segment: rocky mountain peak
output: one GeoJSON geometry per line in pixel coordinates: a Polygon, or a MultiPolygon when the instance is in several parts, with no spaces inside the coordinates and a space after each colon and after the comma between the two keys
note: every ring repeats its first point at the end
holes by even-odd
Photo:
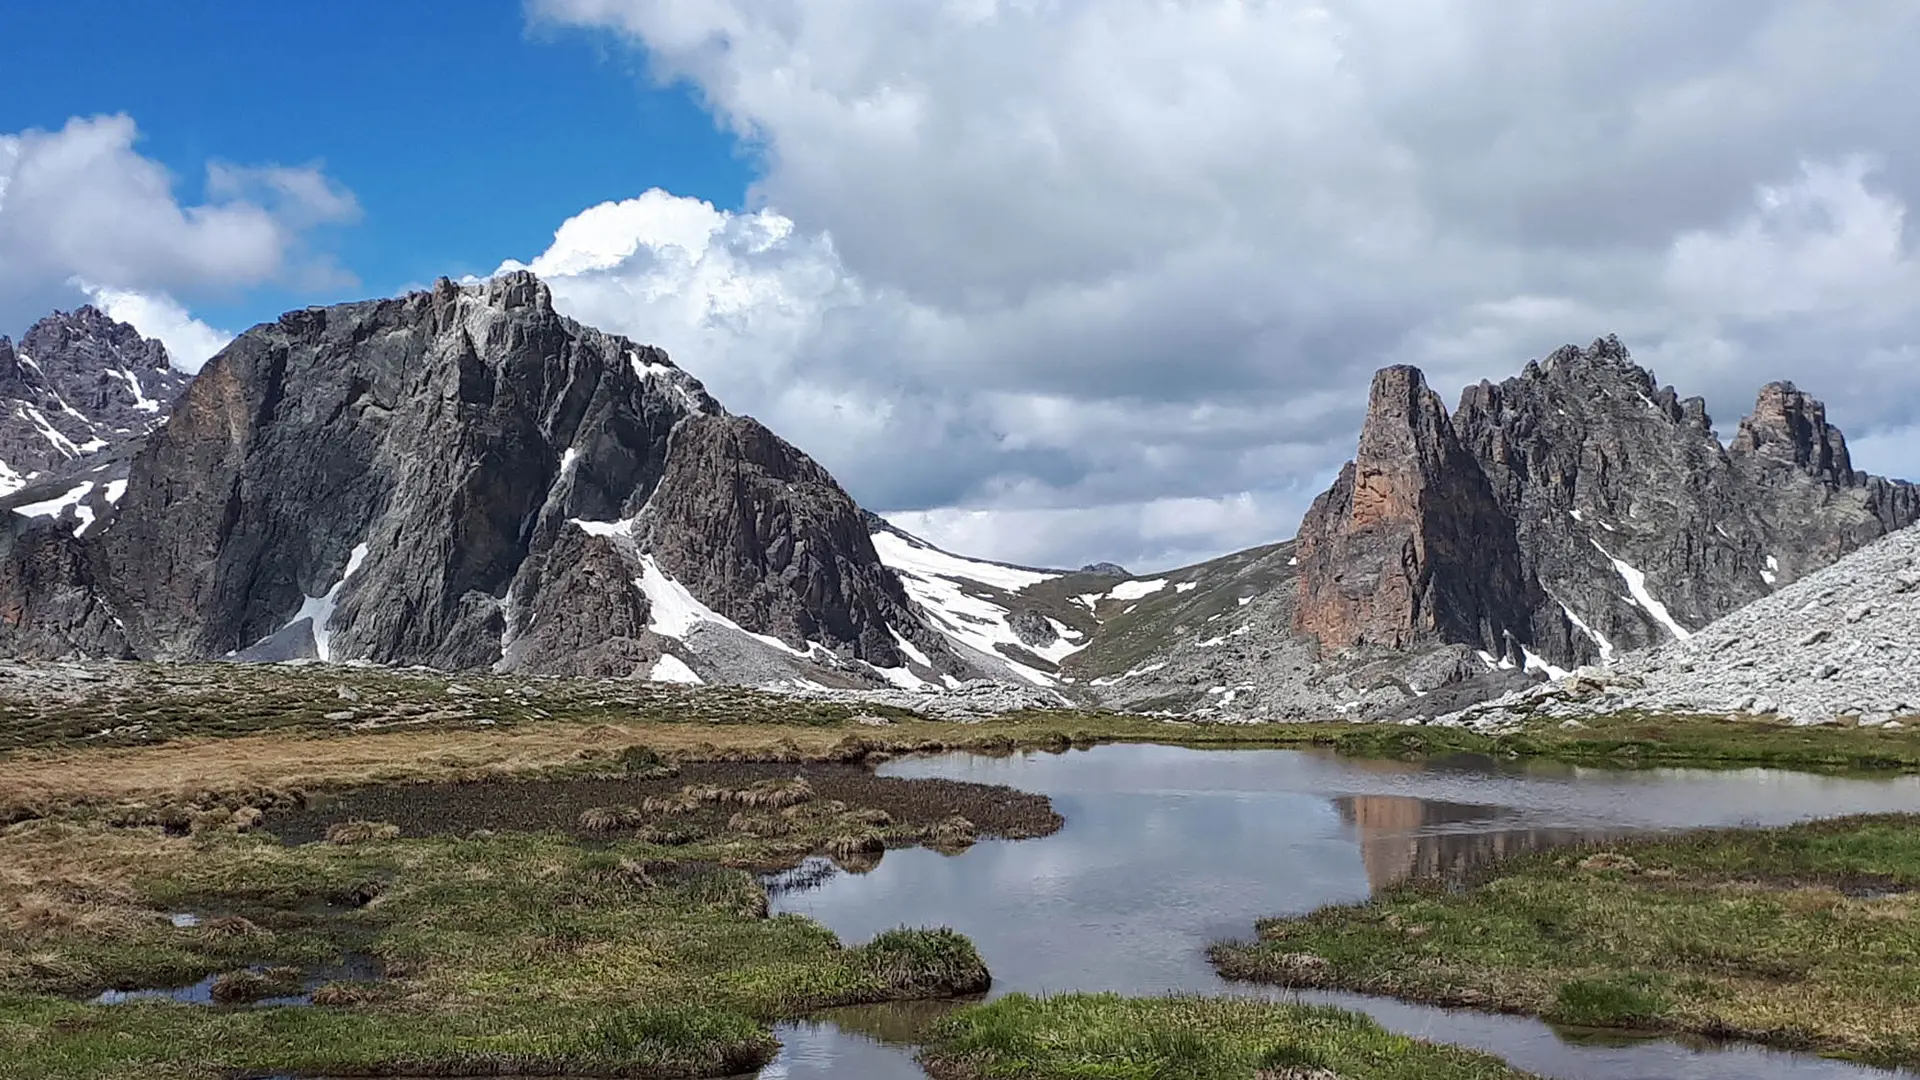
{"type": "Polygon", "coordinates": [[[205,367],[165,424],[148,437],[106,506],[91,506],[80,528],[13,525],[0,540],[0,597],[24,615],[0,622],[0,646],[22,655],[107,654],[169,659],[361,659],[384,663],[671,679],[852,685],[935,681],[981,674],[920,620],[896,576],[880,563],[856,506],[823,467],[750,418],[730,414],[662,351],[579,324],[555,311],[547,287],[528,272],[387,299],[300,310],[246,332],[205,367]]]}
{"type": "Polygon", "coordinates": [[[1394,365],[1375,374],[1357,452],[1330,491],[1316,500],[1301,527],[1298,552],[1300,597],[1294,627],[1331,648],[1371,645],[1399,648],[1425,641],[1469,642],[1505,655],[1515,634],[1528,641],[1530,600],[1510,522],[1497,504],[1480,468],[1458,439],[1443,404],[1417,368],[1394,365]]]}
{"type": "MultiPolygon", "coordinates": [[[[1911,485],[1853,473],[1842,435],[1826,422],[1824,406],[1787,383],[1769,385],[1730,448],[1719,444],[1701,398],[1683,398],[1636,363],[1615,336],[1583,348],[1569,345],[1526,367],[1518,377],[1467,388],[1448,426],[1437,422],[1431,393],[1411,368],[1380,371],[1355,462],[1310,513],[1302,528],[1301,626],[1327,642],[1437,639],[1464,644],[1488,643],[1487,625],[1503,626],[1545,665],[1570,666],[1686,636],[1694,629],[1920,516],[1920,495],[1911,485]],[[1436,614],[1407,623],[1354,614],[1354,583],[1379,595],[1379,583],[1422,578],[1477,584],[1479,611],[1498,616],[1480,624],[1436,614]],[[1517,551],[1518,571],[1488,554],[1491,550],[1517,551]],[[1497,598],[1524,598],[1531,612],[1523,616],[1497,598]],[[1489,490],[1495,511],[1480,508],[1479,485],[1489,490]],[[1451,529],[1459,540],[1436,544],[1451,529]]],[[[1405,610],[1397,596],[1385,609],[1405,610]]]]}
{"type": "Polygon", "coordinates": [[[1788,382],[1772,382],[1762,387],[1752,414],[1744,419],[1728,448],[1730,454],[1745,455],[1796,468],[1837,487],[1854,487],[1865,479],[1855,474],[1842,430],[1827,423],[1825,404],[1788,382]]]}
{"type": "Polygon", "coordinates": [[[161,423],[190,377],[172,367],[163,344],[87,305],[70,312],[56,312],[33,325],[16,345],[0,336],[0,496],[14,492],[38,480],[64,475],[85,459],[137,439],[161,423]]]}

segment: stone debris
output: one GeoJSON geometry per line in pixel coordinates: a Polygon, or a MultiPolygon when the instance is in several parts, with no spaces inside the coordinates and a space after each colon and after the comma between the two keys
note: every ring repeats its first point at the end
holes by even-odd
{"type": "Polygon", "coordinates": [[[1854,720],[1865,726],[1885,725],[1920,711],[1920,594],[1911,583],[1920,581],[1920,528],[1910,528],[1891,535],[1700,630],[1688,640],[1620,657],[1612,667],[1582,667],[1563,678],[1442,716],[1436,722],[1492,730],[1509,729],[1531,718],[1574,717],[1630,711],[1780,717],[1803,725],[1854,720]]]}

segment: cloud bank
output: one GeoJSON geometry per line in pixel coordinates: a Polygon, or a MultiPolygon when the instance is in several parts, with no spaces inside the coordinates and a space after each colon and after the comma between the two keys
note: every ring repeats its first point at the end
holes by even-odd
{"type": "Polygon", "coordinates": [[[1826,399],[1873,469],[1919,474],[1920,268],[1906,212],[1920,192],[1920,105],[1909,75],[1920,62],[1920,8],[1893,0],[1856,5],[1840,20],[1822,5],[1772,0],[1543,5],[1510,0],[962,0],[907,5],[884,0],[531,0],[532,18],[614,36],[639,50],[660,80],[687,84],[761,159],[749,212],[734,214],[658,192],[580,213],[533,263],[579,316],[665,345],[734,407],[756,413],[827,463],[861,500],[960,548],[1026,562],[1123,561],[1153,567],[1292,534],[1304,505],[1350,452],[1371,371],[1385,363],[1418,363],[1444,393],[1481,377],[1502,378],[1558,345],[1616,332],[1664,379],[1706,396],[1727,431],[1766,379],[1794,378],[1826,399]]]}

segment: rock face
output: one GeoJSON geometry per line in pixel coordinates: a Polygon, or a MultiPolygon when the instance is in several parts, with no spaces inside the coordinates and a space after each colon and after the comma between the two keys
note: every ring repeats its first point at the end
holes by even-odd
{"type": "Polygon", "coordinates": [[[1357,460],[1309,515],[1302,531],[1301,611],[1295,626],[1329,646],[1447,641],[1494,649],[1488,628],[1504,630],[1547,663],[1568,667],[1676,639],[1920,517],[1920,494],[1913,486],[1853,471],[1843,434],[1827,423],[1824,406],[1787,383],[1770,384],[1730,445],[1721,446],[1701,398],[1683,399],[1636,364],[1611,336],[1584,349],[1569,346],[1526,368],[1518,378],[1467,388],[1448,428],[1437,420],[1431,400],[1401,409],[1398,394],[1416,381],[1400,368],[1381,373],[1357,460]],[[1421,592],[1420,580],[1469,584],[1421,592]],[[1482,507],[1483,486],[1494,508],[1482,507]]]}
{"type": "Polygon", "coordinates": [[[1519,657],[1514,642],[1533,642],[1532,618],[1539,605],[1538,588],[1524,572],[1513,521],[1495,499],[1484,474],[1459,441],[1443,405],[1417,369],[1397,365],[1376,374],[1356,458],[1344,468],[1333,488],[1315,501],[1302,524],[1299,537],[1300,589],[1294,627],[1333,647],[1371,645],[1399,648],[1438,642],[1470,644],[1502,656],[1519,657]]]}
{"type": "Polygon", "coordinates": [[[890,669],[904,664],[891,628],[913,626],[916,620],[899,579],[881,564],[859,511],[823,468],[754,421],[715,412],[691,417],[676,430],[666,469],[652,497],[646,537],[663,570],[679,580],[703,583],[702,598],[713,608],[742,626],[762,628],[798,648],[814,640],[890,669]]]}
{"type": "Polygon", "coordinates": [[[65,470],[85,458],[143,436],[163,421],[190,377],[172,368],[161,342],[143,338],[132,326],[112,320],[90,305],[69,313],[56,312],[32,326],[17,344],[0,336],[0,497],[17,491],[37,479],[65,470]]]}
{"type": "MultiPolygon", "coordinates": [[[[877,685],[876,669],[902,664],[895,633],[919,646],[931,674],[977,675],[953,657],[908,603],[898,580],[877,561],[852,501],[820,466],[749,418],[730,415],[660,351],[578,325],[554,311],[545,285],[520,272],[465,288],[448,282],[402,298],[296,311],[248,332],[211,361],[135,458],[117,507],[83,537],[51,534],[64,556],[17,536],[0,575],[9,610],[35,613],[56,602],[45,581],[61,580],[66,651],[167,659],[312,657],[441,667],[640,675],[670,652],[682,667],[730,682],[749,675],[701,661],[694,637],[752,657],[752,681],[793,676],[877,685]]],[[[0,649],[22,656],[56,652],[36,617],[0,627],[0,649]]]]}
{"type": "Polygon", "coordinates": [[[1920,651],[1920,529],[1909,528],[1872,543],[1826,568],[1730,614],[1683,641],[1624,657],[1612,669],[1594,669],[1445,717],[1444,721],[1494,729],[1506,728],[1529,716],[1582,716],[1628,709],[1717,714],[1777,715],[1808,723],[1854,717],[1862,724],[1911,723],[1920,709],[1920,670],[1911,661],[1920,651]]]}

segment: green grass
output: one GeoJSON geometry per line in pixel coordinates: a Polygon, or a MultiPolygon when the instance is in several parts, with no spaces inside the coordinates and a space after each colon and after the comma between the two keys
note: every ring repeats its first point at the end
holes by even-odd
{"type": "Polygon", "coordinates": [[[964,1010],[938,1026],[922,1058],[935,1076],[957,1080],[1248,1080],[1254,1076],[1286,1080],[1333,1075],[1344,1080],[1517,1080],[1525,1076],[1492,1057],[1392,1035],[1364,1016],[1332,1008],[1198,997],[1124,998],[1109,994],[1075,994],[1044,998],[1017,994],[964,1010]]]}
{"type": "Polygon", "coordinates": [[[1699,1032],[1840,1054],[1887,1065],[1920,1065],[1920,816],[1880,816],[1765,830],[1728,830],[1610,845],[1607,849],[1527,855],[1488,869],[1464,891],[1428,884],[1399,886],[1364,904],[1261,923],[1259,942],[1218,944],[1211,953],[1219,971],[1233,978],[1386,994],[1415,1000],[1526,1012],[1571,1025],[1699,1032]]]}
{"type": "MultiPolygon", "coordinates": [[[[155,827],[115,828],[98,819],[29,821],[0,833],[0,1077],[69,1080],[115,1077],[195,1078],[278,1071],[324,1075],[619,1075],[665,1077],[732,1075],[764,1064],[774,1050],[770,1022],[827,1007],[978,992],[989,982],[972,943],[948,930],[899,929],[849,948],[818,924],[796,916],[767,917],[767,895],[750,872],[716,865],[743,842],[722,834],[674,849],[627,839],[592,844],[567,835],[507,832],[472,838],[401,838],[288,847],[264,835],[213,830],[189,837],[163,837],[155,827]],[[322,969],[350,955],[369,955],[385,968],[384,980],[340,983],[324,1007],[222,1008],[166,1003],[101,1006],[82,1001],[102,989],[176,986],[256,965],[322,969]],[[208,916],[199,927],[176,928],[164,916],[182,910],[208,916]]],[[[845,823],[826,813],[795,819],[820,842],[845,823]]]]}

